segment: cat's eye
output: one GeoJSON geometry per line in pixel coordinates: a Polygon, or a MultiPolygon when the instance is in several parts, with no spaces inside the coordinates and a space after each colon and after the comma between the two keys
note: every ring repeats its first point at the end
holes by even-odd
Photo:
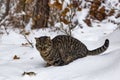
{"type": "Polygon", "coordinates": [[[43,47],[40,45],[38,45],[38,47],[43,47]]]}
{"type": "Polygon", "coordinates": [[[46,47],[49,45],[47,44],[43,45],[46,47]]]}
{"type": "Polygon", "coordinates": [[[51,44],[48,44],[48,46],[51,46],[51,44]]]}

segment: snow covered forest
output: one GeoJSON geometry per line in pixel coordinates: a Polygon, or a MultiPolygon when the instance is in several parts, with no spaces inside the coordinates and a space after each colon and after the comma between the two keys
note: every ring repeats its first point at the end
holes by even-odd
{"type": "Polygon", "coordinates": [[[0,0],[0,71],[0,80],[68,80],[120,80],[120,39],[119,37],[120,33],[120,0],[0,0]],[[58,35],[64,35],[62,34],[72,36],[76,38],[85,44],[89,50],[92,50],[97,48],[104,44],[105,39],[109,39],[110,40],[110,44],[108,50],[103,53],[99,55],[91,56],[89,56],[82,58],[76,60],[67,65],[63,66],[55,66],[45,67],[46,62],[43,59],[38,51],[35,46],[36,40],[35,42],[35,37],[45,36],[49,36],[53,38],[58,35]]]}

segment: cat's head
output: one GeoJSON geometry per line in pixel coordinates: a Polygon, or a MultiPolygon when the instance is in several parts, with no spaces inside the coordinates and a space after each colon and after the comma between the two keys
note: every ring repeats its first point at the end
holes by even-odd
{"type": "Polygon", "coordinates": [[[36,42],[36,47],[38,50],[39,51],[43,53],[45,53],[51,50],[52,46],[52,41],[49,36],[41,36],[43,37],[35,38],[36,42]]]}

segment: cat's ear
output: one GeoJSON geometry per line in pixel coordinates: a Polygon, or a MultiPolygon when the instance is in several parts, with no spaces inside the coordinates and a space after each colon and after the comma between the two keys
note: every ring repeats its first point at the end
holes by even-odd
{"type": "Polygon", "coordinates": [[[40,39],[36,37],[35,36],[35,40],[38,41],[40,39]]]}
{"type": "Polygon", "coordinates": [[[47,36],[47,40],[51,40],[50,35],[48,38],[47,36]]]}

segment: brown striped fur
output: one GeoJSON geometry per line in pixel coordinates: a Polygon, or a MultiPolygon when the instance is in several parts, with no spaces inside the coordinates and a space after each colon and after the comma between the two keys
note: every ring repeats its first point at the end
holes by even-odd
{"type": "Polygon", "coordinates": [[[51,37],[46,36],[38,37],[40,38],[35,38],[36,40],[36,47],[37,49],[40,53],[43,58],[47,63],[48,65],[52,65],[59,66],[65,65],[75,60],[76,59],[84,57],[88,55],[95,55],[99,54],[103,52],[108,48],[109,44],[109,40],[107,38],[103,46],[101,46],[101,47],[91,51],[89,51],[85,45],[80,41],[70,36],[64,35],[59,35],[52,39],[49,38],[51,37]]]}

